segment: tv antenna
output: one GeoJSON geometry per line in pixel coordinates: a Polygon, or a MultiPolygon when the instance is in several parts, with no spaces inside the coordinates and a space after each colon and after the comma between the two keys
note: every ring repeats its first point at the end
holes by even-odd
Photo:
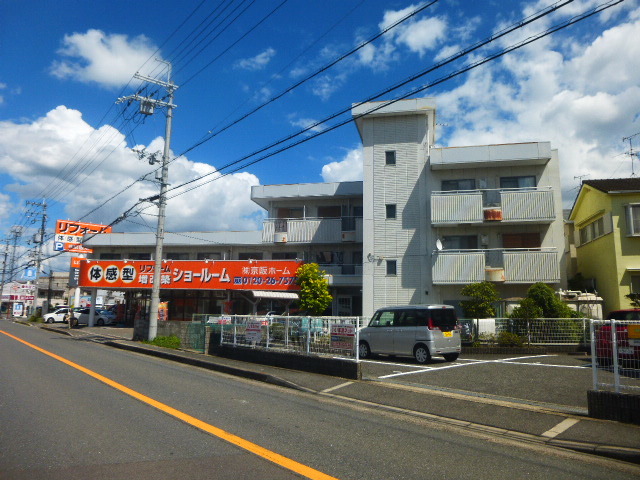
{"type": "Polygon", "coordinates": [[[634,157],[640,160],[640,152],[634,151],[632,141],[633,138],[639,135],[640,135],[640,132],[637,132],[637,133],[627,137],[625,137],[621,140],[624,142],[627,141],[629,142],[629,151],[625,153],[630,157],[631,161],[631,166],[632,170],[631,177],[635,177],[634,167],[633,163],[634,157]]]}

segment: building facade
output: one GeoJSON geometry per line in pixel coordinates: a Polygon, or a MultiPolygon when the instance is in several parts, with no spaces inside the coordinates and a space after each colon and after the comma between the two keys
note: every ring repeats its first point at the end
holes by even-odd
{"type": "Polygon", "coordinates": [[[467,284],[487,280],[495,283],[502,298],[522,297],[533,283],[544,282],[558,288],[565,286],[564,241],[558,154],[547,142],[441,148],[435,148],[435,105],[432,99],[414,99],[389,104],[369,103],[354,107],[352,111],[363,143],[364,188],[363,293],[363,314],[370,315],[379,307],[398,304],[443,303],[459,305],[461,288],[467,284]]]}
{"type": "Polygon", "coordinates": [[[597,291],[598,295],[604,298],[604,312],[632,307],[630,301],[626,296],[631,293],[640,293],[640,178],[589,180],[583,181],[569,218],[574,223],[577,269],[590,289],[597,291]]]}

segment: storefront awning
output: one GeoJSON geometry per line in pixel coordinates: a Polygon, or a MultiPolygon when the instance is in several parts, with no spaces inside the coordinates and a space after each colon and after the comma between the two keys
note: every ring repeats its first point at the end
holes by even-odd
{"type": "Polygon", "coordinates": [[[296,300],[299,298],[297,293],[293,292],[271,291],[260,291],[262,290],[256,291],[252,291],[254,298],[276,299],[287,300],[296,300]]]}

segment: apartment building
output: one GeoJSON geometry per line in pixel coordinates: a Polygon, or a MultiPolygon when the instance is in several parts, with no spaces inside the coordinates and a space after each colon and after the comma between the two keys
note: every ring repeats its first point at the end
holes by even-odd
{"type": "Polygon", "coordinates": [[[564,242],[558,153],[546,142],[440,148],[434,147],[436,108],[433,99],[412,99],[389,104],[375,102],[355,106],[352,111],[364,148],[363,232],[363,315],[370,315],[380,306],[401,304],[442,303],[457,305],[463,298],[459,292],[464,285],[485,280],[494,282],[502,298],[522,297],[533,283],[544,282],[556,288],[565,287],[564,242]]]}
{"type": "MultiPolygon", "coordinates": [[[[362,257],[362,182],[253,186],[251,199],[266,210],[262,230],[247,231],[197,232],[165,232],[163,256],[166,260],[230,260],[250,262],[257,260],[299,260],[318,263],[327,274],[331,294],[334,298],[330,313],[334,315],[360,315],[362,307],[361,279],[362,257]]],[[[280,292],[268,293],[268,289],[259,290],[247,284],[246,290],[183,290],[161,289],[161,301],[169,301],[169,318],[190,320],[193,313],[222,313],[229,302],[233,304],[233,313],[244,314],[273,310],[280,314],[284,309],[284,305],[297,296],[280,292]]],[[[89,258],[103,260],[153,260],[155,249],[155,233],[113,233],[96,235],[84,244],[94,251],[89,258]]],[[[127,303],[139,305],[143,309],[148,308],[149,291],[145,290],[136,291],[130,290],[127,303]]]]}

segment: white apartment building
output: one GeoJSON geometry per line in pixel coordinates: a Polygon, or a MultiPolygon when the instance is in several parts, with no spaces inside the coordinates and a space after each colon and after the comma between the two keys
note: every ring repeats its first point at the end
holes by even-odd
{"type": "Polygon", "coordinates": [[[362,140],[364,152],[363,225],[363,315],[371,315],[378,307],[401,304],[442,303],[459,305],[461,288],[467,284],[487,280],[495,283],[502,298],[522,297],[533,283],[544,282],[556,287],[565,287],[564,239],[558,155],[548,142],[539,142],[461,147],[435,148],[435,102],[431,99],[412,99],[389,104],[375,102],[354,106],[352,113],[362,140]]]}

